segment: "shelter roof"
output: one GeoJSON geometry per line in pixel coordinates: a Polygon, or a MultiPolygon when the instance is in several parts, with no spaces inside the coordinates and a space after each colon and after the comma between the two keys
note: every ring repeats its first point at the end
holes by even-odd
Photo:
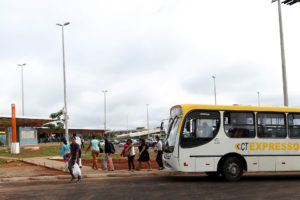
{"type": "MultiPolygon", "coordinates": [[[[93,134],[104,133],[104,130],[102,129],[74,129],[70,128],[69,130],[68,128],[69,134],[74,134],[74,133],[78,134],[82,134],[84,133],[89,134],[93,134]]],[[[53,134],[57,133],[59,134],[63,134],[65,133],[65,129],[61,130],[56,130],[45,128],[38,128],[37,131],[38,129],[38,134],[49,134],[47,133],[53,134]]]]}
{"type": "Polygon", "coordinates": [[[149,130],[138,132],[131,133],[119,135],[118,134],[117,138],[124,137],[138,137],[152,134],[156,134],[161,133],[161,129],[160,128],[157,128],[149,130]]]}
{"type": "MultiPolygon", "coordinates": [[[[17,127],[40,127],[47,123],[54,121],[54,120],[50,118],[28,117],[30,116],[16,116],[16,121],[17,127]]],[[[0,127],[11,127],[11,123],[12,117],[8,115],[1,115],[0,118],[0,127]]]]}

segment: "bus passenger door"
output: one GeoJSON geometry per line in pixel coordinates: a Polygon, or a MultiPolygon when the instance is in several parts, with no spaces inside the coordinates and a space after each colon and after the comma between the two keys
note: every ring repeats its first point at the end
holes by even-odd
{"type": "Polygon", "coordinates": [[[186,149],[180,148],[180,154],[179,165],[180,171],[187,172],[195,172],[195,162],[196,158],[194,157],[190,157],[190,155],[187,151],[186,149]]]}
{"type": "Polygon", "coordinates": [[[220,126],[220,113],[217,111],[193,111],[188,114],[185,119],[182,132],[180,138],[180,167],[185,171],[205,172],[206,171],[216,171],[215,166],[215,158],[211,156],[210,150],[215,149],[215,145],[214,138],[218,133],[220,126]]]}

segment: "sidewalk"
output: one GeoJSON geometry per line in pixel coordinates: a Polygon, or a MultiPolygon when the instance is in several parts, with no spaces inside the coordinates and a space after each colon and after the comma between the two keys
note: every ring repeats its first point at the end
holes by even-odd
{"type": "MultiPolygon", "coordinates": [[[[120,177],[143,176],[154,176],[171,175],[180,174],[180,173],[173,171],[165,169],[166,170],[161,170],[153,169],[152,171],[144,170],[136,171],[132,172],[127,170],[120,170],[110,171],[104,170],[98,169],[100,170],[95,170],[90,167],[86,166],[82,166],[82,177],[85,178],[90,178],[113,177],[120,177]]],[[[65,163],[60,161],[56,160],[61,158],[57,157],[50,156],[52,157],[47,157],[25,158],[18,158],[4,157],[0,157],[0,158],[10,160],[18,160],[35,165],[62,171],[65,171],[65,163]]],[[[4,178],[0,178],[0,182],[14,181],[33,180],[42,180],[65,179],[69,179],[71,175],[59,175],[57,176],[50,176],[28,177],[24,177],[4,178]]]]}

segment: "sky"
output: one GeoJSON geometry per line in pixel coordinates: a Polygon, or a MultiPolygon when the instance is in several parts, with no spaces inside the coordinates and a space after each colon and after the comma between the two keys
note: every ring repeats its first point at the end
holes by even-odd
{"type": "MultiPolygon", "coordinates": [[[[130,129],[147,126],[147,104],[149,104],[149,128],[158,127],[162,119],[168,118],[170,108],[175,105],[184,103],[207,104],[214,104],[214,88],[212,76],[216,76],[217,103],[221,105],[230,105],[235,104],[256,106],[258,102],[257,92],[260,91],[260,101],[262,106],[283,106],[283,96],[279,28],[277,4],[267,0],[217,0],[211,1],[201,0],[44,0],[0,0],[0,86],[0,115],[7,115],[11,113],[11,104],[16,104],[16,112],[19,117],[22,113],[21,69],[17,65],[25,62],[24,73],[24,88],[25,116],[46,117],[64,107],[62,48],[62,32],[57,23],[71,22],[65,29],[65,44],[67,101],[70,128],[89,128],[102,129],[104,125],[104,99],[103,90],[107,90],[107,128],[111,130],[130,129]]],[[[289,107],[300,107],[300,84],[299,80],[300,68],[300,27],[298,22],[300,17],[300,3],[290,6],[282,5],[282,10],[286,57],[289,103],[289,107]]]]}

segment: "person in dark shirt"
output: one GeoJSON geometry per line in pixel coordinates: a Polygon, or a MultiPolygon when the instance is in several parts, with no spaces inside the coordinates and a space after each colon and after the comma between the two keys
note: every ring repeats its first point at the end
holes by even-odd
{"type": "Polygon", "coordinates": [[[140,139],[139,141],[140,145],[138,148],[139,148],[139,156],[138,160],[139,164],[139,171],[142,167],[142,162],[146,162],[147,163],[149,168],[148,171],[151,171],[152,170],[150,158],[148,150],[148,144],[147,146],[144,139],[140,139]]]}
{"type": "Polygon", "coordinates": [[[110,169],[108,170],[114,171],[114,167],[113,162],[111,156],[112,153],[114,153],[114,148],[112,144],[108,139],[106,133],[103,137],[103,138],[105,141],[105,156],[103,160],[103,164],[104,166],[103,170],[106,170],[107,168],[107,163],[109,163],[110,169]]]}
{"type": "MultiPolygon", "coordinates": [[[[68,169],[69,169],[70,174],[72,177],[70,182],[73,182],[75,178],[74,174],[73,173],[73,169],[72,169],[76,162],[79,166],[79,157],[80,147],[76,142],[76,138],[74,137],[72,137],[72,143],[70,144],[71,150],[70,156],[71,156],[69,163],[68,169]]],[[[81,176],[78,176],[78,178],[77,182],[80,182],[81,180],[81,176]]]]}

